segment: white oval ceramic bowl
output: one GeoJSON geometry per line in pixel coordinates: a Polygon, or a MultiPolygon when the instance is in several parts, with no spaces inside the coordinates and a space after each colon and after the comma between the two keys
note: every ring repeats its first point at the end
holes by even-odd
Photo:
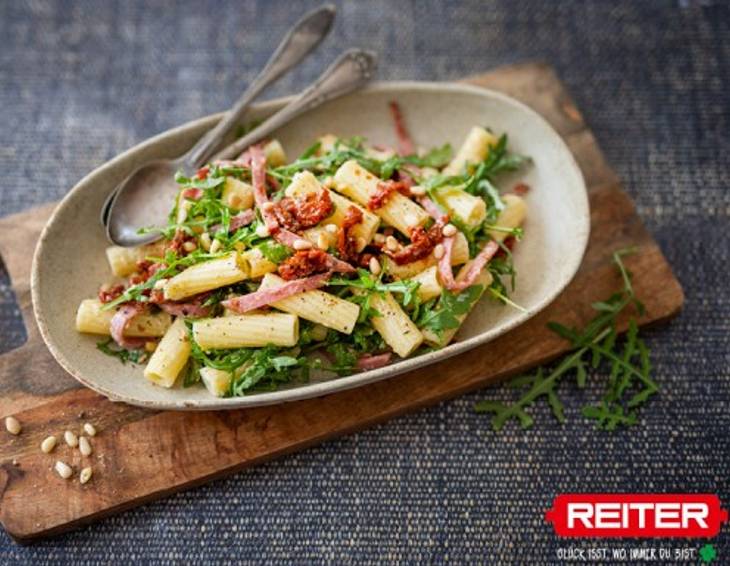
{"type": "MultiPolygon", "coordinates": [[[[412,370],[460,353],[491,340],[529,319],[551,302],[572,279],[581,261],[589,234],[589,210],[585,185],[580,171],[565,143],[543,118],[524,105],[500,93],[464,85],[432,83],[396,82],[376,84],[362,91],[331,102],[299,118],[276,134],[291,157],[308,147],[317,136],[330,132],[345,137],[360,135],[377,144],[395,145],[387,104],[392,100],[398,101],[404,111],[406,123],[416,143],[429,148],[449,141],[456,149],[474,124],[489,126],[497,133],[508,132],[511,151],[531,156],[534,163],[518,176],[532,188],[526,197],[528,206],[524,240],[517,246],[514,258],[519,279],[513,299],[527,310],[523,312],[483,299],[470,315],[454,343],[444,349],[367,372],[236,398],[214,398],[202,387],[162,389],[144,380],[141,366],[121,365],[118,360],[100,353],[95,346],[100,337],[78,334],[74,329],[75,312],[82,299],[95,296],[100,283],[111,279],[104,251],[108,244],[98,220],[100,208],[109,192],[136,167],[154,158],[179,156],[220,119],[220,115],[202,118],[161,134],[129,150],[89,174],[70,191],[53,214],[38,243],[32,267],[32,294],[35,316],[45,342],[58,362],[83,384],[116,401],[160,409],[197,410],[241,408],[309,398],[359,386],[412,370]]],[[[261,119],[282,106],[286,100],[275,100],[254,107],[250,119],[261,119]]],[[[509,189],[515,180],[506,180],[503,186],[509,189]]]]}

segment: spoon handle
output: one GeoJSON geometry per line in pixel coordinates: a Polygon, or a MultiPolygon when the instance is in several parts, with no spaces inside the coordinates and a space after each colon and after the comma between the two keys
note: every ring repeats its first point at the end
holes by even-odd
{"type": "Polygon", "coordinates": [[[336,8],[329,3],[302,17],[289,31],[269,60],[264,68],[248,87],[232,109],[227,113],[214,129],[200,139],[196,144],[183,158],[186,169],[193,170],[203,165],[228,133],[237,126],[250,104],[263,90],[306,57],[329,33],[335,16],[336,8]]]}
{"type": "Polygon", "coordinates": [[[373,52],[356,49],[351,49],[342,54],[318,79],[291,102],[242,138],[225,148],[214,156],[210,161],[233,159],[251,145],[264,138],[288,122],[301,113],[311,110],[327,101],[358,89],[371,79],[377,66],[377,57],[373,52]]]}

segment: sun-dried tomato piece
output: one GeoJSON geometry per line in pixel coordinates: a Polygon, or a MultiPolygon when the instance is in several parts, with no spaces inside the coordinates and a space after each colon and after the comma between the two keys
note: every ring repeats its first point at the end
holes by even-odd
{"type": "Polygon", "coordinates": [[[275,203],[273,213],[278,221],[279,225],[290,231],[297,232],[314,226],[332,214],[334,208],[328,191],[315,192],[309,193],[303,198],[295,199],[286,197],[275,203]]]}
{"type": "Polygon", "coordinates": [[[363,213],[358,207],[350,206],[347,210],[343,221],[337,233],[338,238],[337,247],[341,259],[346,261],[357,258],[358,250],[358,244],[357,239],[352,233],[352,228],[356,225],[361,223],[363,219],[363,213]]]}
{"type": "Polygon", "coordinates": [[[410,263],[426,257],[430,254],[434,247],[443,240],[443,224],[436,222],[432,227],[427,230],[420,226],[414,227],[410,230],[411,243],[400,250],[394,252],[383,247],[383,251],[399,265],[410,263]]]}
{"type": "Polygon", "coordinates": [[[118,284],[111,286],[103,286],[99,289],[98,296],[99,300],[103,303],[107,303],[112,301],[119,297],[125,290],[125,286],[122,284],[118,284]]]}
{"type": "Polygon", "coordinates": [[[325,252],[319,249],[314,248],[309,250],[298,251],[278,266],[278,271],[283,279],[288,280],[299,279],[317,273],[329,271],[331,266],[331,261],[329,255],[325,252]]]}
{"type": "Polygon", "coordinates": [[[521,196],[526,194],[529,192],[530,188],[526,183],[518,183],[513,189],[514,193],[521,196]]]}
{"type": "Polygon", "coordinates": [[[504,247],[500,246],[500,249],[496,252],[495,257],[507,257],[507,249],[511,252],[514,248],[517,242],[516,238],[512,235],[508,235],[502,242],[503,246],[504,247]]]}
{"type": "Polygon", "coordinates": [[[166,251],[171,251],[178,255],[185,255],[185,252],[183,246],[185,242],[191,241],[195,240],[194,236],[187,233],[184,230],[178,229],[175,234],[172,240],[167,244],[166,251]]]}
{"type": "Polygon", "coordinates": [[[403,181],[390,181],[382,181],[378,183],[375,192],[370,195],[367,205],[367,208],[372,211],[382,208],[395,192],[399,192],[405,196],[409,196],[410,192],[408,183],[403,181]]]}
{"type": "Polygon", "coordinates": [[[137,262],[137,273],[130,277],[130,282],[134,285],[147,281],[154,273],[162,267],[162,264],[158,263],[154,263],[147,260],[141,260],[137,262]]]}

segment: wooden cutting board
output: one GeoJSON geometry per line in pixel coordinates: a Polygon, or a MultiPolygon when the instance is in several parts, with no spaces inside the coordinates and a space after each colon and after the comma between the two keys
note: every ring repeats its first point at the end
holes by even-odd
{"type": "MultiPolygon", "coordinates": [[[[590,195],[592,231],[589,246],[579,273],[564,293],[546,310],[522,326],[492,342],[448,361],[354,390],[290,404],[226,412],[185,413],[152,411],[111,402],[78,384],[59,367],[44,346],[33,319],[29,287],[31,259],[37,238],[53,207],[53,203],[0,220],[0,253],[10,274],[28,332],[28,341],[22,347],[0,356],[0,416],[14,414],[24,426],[17,438],[0,429],[0,520],[10,535],[21,542],[59,533],[94,520],[253,465],[448,399],[487,385],[550,360],[564,352],[567,346],[544,327],[549,319],[579,326],[592,316],[591,302],[607,297],[621,285],[610,259],[614,249],[637,244],[641,251],[626,260],[635,277],[634,286],[648,309],[643,324],[665,320],[678,313],[683,302],[683,291],[652,237],[648,234],[614,172],[607,166],[591,132],[552,69],[542,64],[525,64],[503,68],[468,80],[472,83],[502,91],[528,104],[544,116],[568,143],[584,173],[590,195]],[[61,435],[65,429],[78,430],[86,420],[95,424],[100,433],[93,439],[94,453],[82,461],[79,452],[60,443],[52,455],[41,453],[40,442],[50,434],[61,435]],[[56,459],[64,459],[75,468],[74,480],[62,480],[52,469],[56,459]],[[83,487],[77,480],[79,468],[91,462],[94,478],[83,487]]],[[[487,418],[480,426],[489,427],[487,418]]]]}

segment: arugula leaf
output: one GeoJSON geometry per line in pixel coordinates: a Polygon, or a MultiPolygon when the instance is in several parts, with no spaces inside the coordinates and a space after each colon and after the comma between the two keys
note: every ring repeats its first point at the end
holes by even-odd
{"type": "Polygon", "coordinates": [[[455,294],[445,289],[442,292],[440,299],[434,308],[422,311],[416,323],[421,329],[429,329],[441,337],[444,330],[458,328],[461,323],[460,317],[468,314],[474,303],[482,296],[484,289],[484,285],[472,285],[463,291],[455,294]]]}
{"type": "Polygon", "coordinates": [[[639,335],[638,323],[634,317],[630,319],[627,333],[620,342],[617,338],[616,322],[628,307],[633,306],[639,315],[643,314],[643,306],[635,295],[630,275],[621,258],[635,250],[631,248],[614,252],[613,259],[622,277],[623,289],[603,301],[594,302],[593,307],[598,313],[583,329],[570,328],[556,322],[548,322],[548,328],[571,344],[572,351],[550,370],[539,368],[535,374],[519,377],[513,381],[513,387],[525,391],[512,405],[488,400],[477,403],[474,408],[476,412],[493,414],[491,423],[494,430],[499,431],[509,419],[516,419],[524,429],[533,425],[533,420],[525,410],[531,406],[541,397],[545,397],[557,420],[562,423],[565,419],[563,406],[557,395],[557,387],[564,378],[573,373],[579,388],[585,388],[589,364],[593,371],[603,366],[609,369],[603,396],[598,405],[586,405],[582,411],[583,416],[596,422],[597,426],[606,430],[614,430],[620,426],[630,426],[636,423],[638,408],[647,402],[658,390],[658,384],[650,377],[651,365],[647,347],[639,335]]]}
{"type": "Polygon", "coordinates": [[[214,176],[213,174],[209,174],[205,179],[200,179],[197,177],[188,178],[182,172],[178,171],[175,175],[175,181],[182,186],[196,188],[205,190],[214,188],[222,185],[225,181],[225,176],[214,176]]]}
{"type": "Polygon", "coordinates": [[[420,286],[419,282],[411,280],[403,280],[386,283],[382,282],[383,274],[376,278],[367,270],[358,267],[356,279],[349,279],[345,277],[334,277],[328,281],[328,286],[345,286],[364,290],[381,294],[388,292],[400,295],[402,298],[400,302],[405,307],[409,307],[415,305],[417,298],[417,291],[420,286]]]}
{"type": "Polygon", "coordinates": [[[129,350],[117,347],[112,338],[108,338],[107,340],[99,342],[96,345],[97,349],[107,355],[118,358],[125,365],[128,361],[137,364],[145,362],[150,355],[144,350],[129,350]]]}
{"type": "Polygon", "coordinates": [[[402,162],[409,163],[421,167],[429,167],[438,169],[445,166],[450,162],[453,153],[451,145],[447,143],[440,147],[434,148],[424,155],[422,156],[406,156],[400,159],[402,162]]]}
{"type": "Polygon", "coordinates": [[[267,259],[271,262],[277,265],[281,263],[291,256],[292,254],[291,250],[287,247],[269,238],[256,246],[267,259]]]}

